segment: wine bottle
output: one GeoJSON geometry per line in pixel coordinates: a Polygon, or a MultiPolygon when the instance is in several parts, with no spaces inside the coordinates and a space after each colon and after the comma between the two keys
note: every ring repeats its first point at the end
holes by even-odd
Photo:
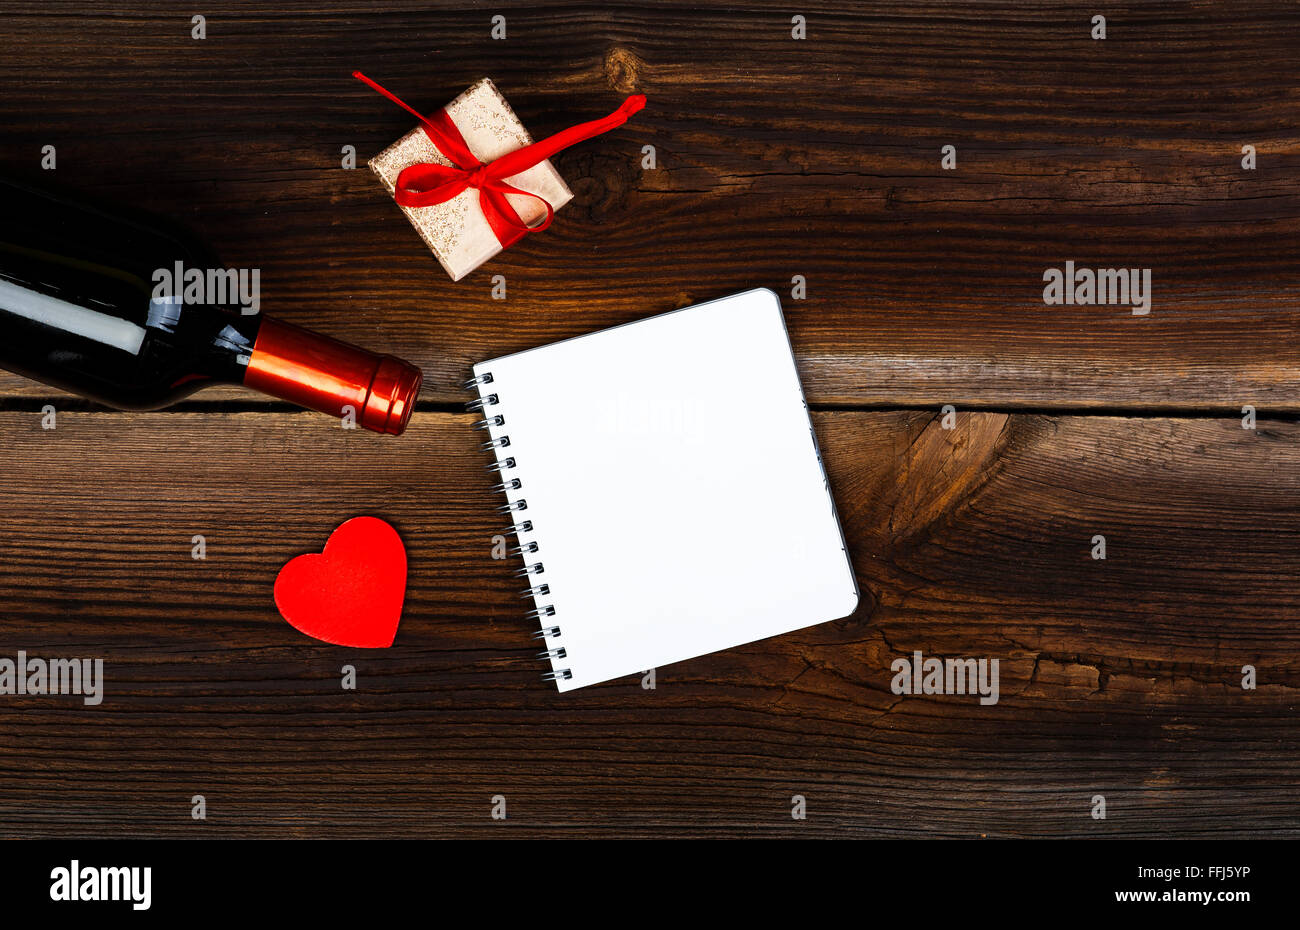
{"type": "Polygon", "coordinates": [[[211,383],[240,383],[266,394],[353,421],[373,431],[396,435],[405,429],[422,381],[420,369],[392,356],[375,354],[319,334],[249,311],[249,270],[222,269],[203,244],[162,224],[105,212],[62,196],[0,179],[0,367],[120,409],[153,409],[170,404],[211,383]]]}

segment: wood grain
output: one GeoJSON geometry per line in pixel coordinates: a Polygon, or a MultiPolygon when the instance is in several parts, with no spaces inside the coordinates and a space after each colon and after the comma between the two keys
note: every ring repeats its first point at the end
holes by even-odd
{"type": "Polygon", "coordinates": [[[1296,836],[1293,766],[1300,739],[1295,591],[1300,577],[1300,424],[1265,419],[1251,432],[1234,419],[960,414],[953,430],[921,411],[821,411],[814,418],[864,597],[855,617],[658,670],[655,691],[630,678],[560,696],[538,680],[508,563],[491,559],[494,498],[466,416],[420,413],[400,440],[344,431],[312,413],[118,414],[68,411],[47,431],[31,413],[0,413],[7,463],[0,476],[1,653],[105,659],[105,703],[88,708],[72,697],[0,696],[0,835],[17,836],[853,835],[858,836],[1296,836]],[[317,548],[338,520],[360,512],[386,517],[401,530],[412,556],[408,602],[395,648],[363,652],[314,644],[284,626],[269,599],[274,572],[293,554],[317,548]],[[931,656],[1000,658],[1001,701],[989,707],[963,697],[893,695],[889,663],[918,649],[931,656]],[[490,797],[507,796],[509,820],[490,820],[490,797]],[[808,798],[808,821],[791,821],[791,795],[808,798]],[[343,664],[356,665],[358,690],[340,689],[343,664]],[[192,795],[206,796],[208,820],[190,819],[192,795]],[[1093,795],[1107,796],[1108,820],[1089,817],[1093,795]],[[1240,688],[1244,664],[1258,667],[1259,688],[1240,688]],[[190,558],[192,535],[207,537],[207,560],[190,558]],[[1088,555],[1096,533],[1109,541],[1105,562],[1088,555]]]}
{"type": "Polygon", "coordinates": [[[223,2],[207,9],[0,0],[0,172],[177,217],[215,245],[229,264],[260,268],[266,312],[418,363],[427,375],[424,403],[402,439],[366,435],[233,389],[213,390],[166,414],[112,414],[0,372],[0,654],[104,659],[105,703],[0,694],[0,836],[1296,836],[1300,414],[1299,7],[1274,0],[1228,4],[866,3],[492,3],[389,0],[353,7],[311,0],[223,2]],[[630,678],[560,696],[541,682],[508,563],[491,559],[494,499],[456,386],[473,362],[760,285],[788,297],[793,275],[807,277],[807,300],[785,300],[789,328],[864,598],[854,617],[658,670],[654,691],[630,678]],[[407,116],[347,77],[359,66],[418,106],[435,107],[490,74],[537,137],[610,110],[625,93],[646,92],[651,105],[624,128],[556,157],[577,196],[555,222],[459,284],[448,281],[363,163],[411,127],[407,116]],[[389,518],[408,543],[412,580],[396,647],[368,653],[316,644],[286,627],[270,600],[277,568],[360,512],[389,518]],[[1042,272],[1063,262],[1153,269],[1153,309],[1043,306],[1042,272]],[[999,659],[1001,700],[893,694],[890,662],[913,654],[999,659]],[[508,15],[508,40],[490,39],[490,15],[508,15]],[[808,39],[790,39],[792,14],[808,16],[808,39]],[[41,430],[39,408],[58,406],[58,429],[41,430]],[[57,146],[57,170],[40,171],[41,146],[57,146]],[[1089,38],[1094,13],[1108,16],[1108,39],[1089,38]],[[509,820],[489,819],[495,794],[508,797],[509,820]],[[934,416],[941,403],[958,406],[955,430],[934,416]],[[808,798],[808,820],[790,819],[792,795],[808,798]],[[342,146],[355,145],[361,169],[340,168],[342,146]],[[189,38],[194,12],[207,16],[207,39],[189,38]],[[1260,408],[1258,428],[1242,429],[1241,405],[1260,408]],[[957,170],[940,169],[939,148],[956,146],[957,170]],[[506,276],[508,300],[490,298],[493,274],[506,276]],[[357,690],[340,688],[342,665],[357,667],[357,690]],[[1244,144],[1258,148],[1257,170],[1240,167],[1244,144]],[[189,817],[196,794],[207,798],[207,821],[189,817]],[[193,535],[207,538],[207,559],[190,558],[193,535]],[[1107,537],[1107,560],[1090,558],[1095,535],[1107,537]],[[1107,797],[1107,820],[1089,816],[1097,794],[1107,797]],[[644,145],[656,146],[657,168],[640,168],[644,145]],[[1244,665],[1257,668],[1258,688],[1242,690],[1244,665]]]}
{"type": "MultiPolygon", "coordinates": [[[[470,363],[757,285],[789,295],[792,276],[806,276],[809,298],[786,305],[809,400],[819,404],[1164,410],[1298,409],[1300,170],[1300,60],[1294,55],[1300,8],[1286,2],[1110,5],[1106,41],[1090,39],[1091,11],[1066,3],[821,4],[808,9],[808,40],[791,39],[789,5],[763,1],[737,8],[677,3],[459,5],[391,0],[359,7],[290,0],[270,10],[249,1],[212,7],[205,41],[190,39],[190,13],[160,2],[109,8],[89,3],[0,3],[2,170],[179,217],[214,244],[230,264],[261,268],[265,310],[421,364],[430,401],[451,402],[470,363]],[[354,145],[362,162],[410,128],[407,116],[347,76],[361,66],[419,106],[435,107],[490,74],[537,136],[610,110],[623,93],[645,91],[651,104],[626,127],[560,155],[556,163],[578,195],[550,229],[453,286],[367,170],[341,170],[341,146],[354,145]],[[1069,259],[1082,266],[1152,268],[1153,312],[1139,318],[1123,307],[1044,307],[1042,272],[1069,259]],[[508,40],[489,38],[491,12],[508,14],[508,40]],[[958,169],[940,170],[939,148],[957,146],[958,169]],[[44,144],[57,146],[57,171],[38,169],[44,144]],[[1257,146],[1258,170],[1241,169],[1241,145],[1257,146]],[[507,277],[508,300],[491,300],[491,275],[507,277]],[[640,169],[642,146],[656,146],[658,168],[640,169]]],[[[0,391],[37,398],[49,392],[6,375],[0,391]]]]}

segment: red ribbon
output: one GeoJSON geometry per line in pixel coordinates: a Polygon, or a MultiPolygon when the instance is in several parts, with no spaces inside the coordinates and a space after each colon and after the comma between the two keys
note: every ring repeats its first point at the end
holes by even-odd
{"type": "Polygon", "coordinates": [[[460,131],[444,109],[427,118],[358,70],[352,75],[418,118],[431,142],[454,166],[418,162],[403,169],[396,180],[394,200],[403,207],[425,207],[447,202],[470,188],[478,190],[480,207],[502,247],[507,247],[529,232],[544,230],[551,224],[555,211],[544,198],[512,186],[505,180],[541,163],[565,148],[620,126],[645,106],[646,97],[638,94],[628,97],[618,109],[606,117],[577,125],[504,155],[485,165],[473,155],[460,131]],[[531,197],[541,202],[546,209],[545,220],[533,226],[526,225],[506,197],[507,193],[531,197]]]}

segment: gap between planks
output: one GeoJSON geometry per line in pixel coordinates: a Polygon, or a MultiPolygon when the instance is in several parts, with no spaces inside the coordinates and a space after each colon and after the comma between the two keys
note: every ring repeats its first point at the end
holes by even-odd
{"type": "MultiPolygon", "coordinates": [[[[101,413],[107,415],[126,413],[213,413],[261,413],[270,414],[301,413],[306,409],[287,402],[239,400],[187,401],[156,410],[118,411],[78,396],[0,396],[0,413],[38,413],[45,404],[52,404],[60,411],[101,413]]],[[[1011,416],[1092,417],[1139,419],[1211,420],[1242,417],[1242,410],[1237,406],[1192,408],[1173,406],[1006,405],[954,405],[959,413],[1003,414],[1011,416]]],[[[909,411],[938,413],[944,403],[847,403],[819,402],[806,405],[811,412],[849,413],[909,411]]],[[[1265,407],[1256,409],[1256,421],[1285,422],[1300,422],[1300,403],[1295,407],[1265,407]]],[[[418,403],[415,413],[477,416],[466,411],[461,403],[428,401],[418,403]]]]}

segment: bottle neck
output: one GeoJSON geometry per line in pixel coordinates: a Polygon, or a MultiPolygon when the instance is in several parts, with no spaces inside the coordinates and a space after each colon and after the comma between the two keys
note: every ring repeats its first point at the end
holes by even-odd
{"type": "Polygon", "coordinates": [[[422,383],[421,370],[393,356],[375,354],[319,334],[270,318],[262,317],[242,383],[255,390],[315,410],[341,417],[351,416],[364,428],[396,436],[403,432],[409,420],[422,383]]]}

